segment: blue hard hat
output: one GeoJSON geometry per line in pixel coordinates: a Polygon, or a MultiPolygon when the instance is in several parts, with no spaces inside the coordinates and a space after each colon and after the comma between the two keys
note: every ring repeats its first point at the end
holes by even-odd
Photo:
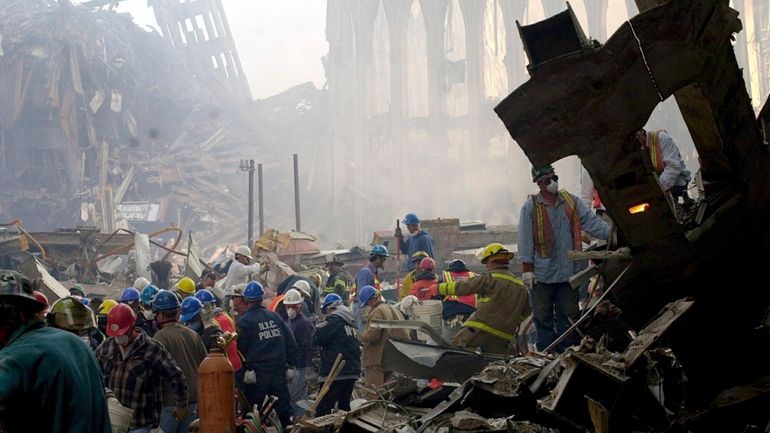
{"type": "Polygon", "coordinates": [[[155,311],[161,311],[174,310],[179,307],[179,300],[176,295],[172,292],[167,290],[160,290],[157,294],[152,302],[152,309],[155,311]]]}
{"type": "Polygon", "coordinates": [[[389,257],[389,254],[386,247],[383,245],[378,244],[373,246],[371,251],[370,252],[369,257],[381,256],[385,257],[389,257]]]}
{"type": "Polygon", "coordinates": [[[90,303],[90,299],[85,297],[82,297],[80,300],[83,305],[88,306],[90,303]]]}
{"type": "Polygon", "coordinates": [[[468,271],[467,266],[463,260],[459,259],[455,259],[451,261],[450,262],[447,269],[452,272],[464,272],[468,271]]]}
{"type": "Polygon", "coordinates": [[[201,311],[203,307],[202,302],[198,298],[194,297],[186,297],[182,302],[181,307],[181,311],[180,320],[183,322],[189,322],[198,315],[201,311]]]}
{"type": "Polygon", "coordinates": [[[201,290],[196,291],[194,295],[195,299],[196,298],[204,304],[209,303],[213,303],[217,302],[213,294],[210,290],[206,289],[199,289],[201,290]]]}
{"type": "Polygon", "coordinates": [[[339,294],[334,293],[330,293],[325,296],[323,300],[321,309],[322,313],[326,314],[328,307],[335,306],[339,305],[343,303],[342,299],[339,294]]]}
{"type": "Polygon", "coordinates": [[[256,300],[262,300],[264,293],[263,286],[259,282],[255,281],[251,281],[245,286],[243,293],[243,298],[249,300],[255,301],[256,300]]]}
{"type": "Polygon", "coordinates": [[[359,292],[357,297],[358,299],[359,305],[364,305],[367,303],[377,294],[377,290],[372,286],[368,285],[361,288],[359,292]]]}
{"type": "Polygon", "coordinates": [[[404,218],[402,221],[403,224],[410,225],[419,225],[420,221],[416,214],[412,213],[408,213],[404,218]]]}
{"type": "Polygon", "coordinates": [[[129,302],[136,301],[140,299],[140,292],[136,288],[132,287],[127,287],[129,288],[124,289],[120,298],[120,302],[129,302]]]}
{"type": "Polygon", "coordinates": [[[148,306],[152,305],[152,302],[159,291],[159,289],[154,285],[147,285],[141,292],[140,299],[142,304],[148,306]]]}

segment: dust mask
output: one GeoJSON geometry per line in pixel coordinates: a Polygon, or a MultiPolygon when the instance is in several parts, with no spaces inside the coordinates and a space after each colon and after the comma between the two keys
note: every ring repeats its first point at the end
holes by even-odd
{"type": "Polygon", "coordinates": [[[115,336],[114,338],[117,345],[124,346],[124,347],[128,345],[130,341],[129,340],[129,336],[127,335],[122,335],[120,336],[115,336]]]}
{"type": "Polygon", "coordinates": [[[297,312],[295,309],[291,308],[292,309],[287,309],[287,315],[290,320],[294,320],[297,316],[297,312]]]}
{"type": "Polygon", "coordinates": [[[549,184],[546,187],[546,188],[549,192],[554,194],[558,192],[559,188],[558,182],[554,180],[551,180],[549,184]]]}

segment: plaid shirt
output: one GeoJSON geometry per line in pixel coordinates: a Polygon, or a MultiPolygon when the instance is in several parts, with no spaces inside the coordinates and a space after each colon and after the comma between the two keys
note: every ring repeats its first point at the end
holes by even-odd
{"type": "Polygon", "coordinates": [[[125,360],[114,338],[109,338],[96,349],[96,356],[102,368],[105,386],[113,391],[121,404],[134,410],[131,428],[155,427],[159,424],[162,401],[162,384],[169,384],[177,399],[177,407],[187,407],[187,384],[183,373],[169,353],[161,344],[141,333],[129,347],[129,352],[125,360]]]}

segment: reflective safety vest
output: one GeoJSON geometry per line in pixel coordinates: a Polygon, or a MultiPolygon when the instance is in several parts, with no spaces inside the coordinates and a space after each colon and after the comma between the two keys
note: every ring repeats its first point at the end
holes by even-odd
{"type": "MultiPolygon", "coordinates": [[[[457,282],[466,280],[475,276],[475,273],[469,271],[463,272],[457,272],[443,271],[443,282],[457,282]]],[[[444,301],[450,301],[459,302],[470,306],[475,308],[476,304],[476,295],[467,295],[463,296],[449,295],[444,298],[444,301]]]]}
{"type": "MultiPolygon", "coordinates": [[[[354,302],[357,291],[357,284],[354,277],[354,279],[351,285],[349,299],[349,303],[353,303],[353,300],[354,302]]],[[[380,281],[378,277],[378,273],[374,271],[373,275],[374,281],[374,287],[379,293],[380,289],[380,281]]]]}
{"type": "MultiPolygon", "coordinates": [[[[536,252],[543,258],[549,257],[553,248],[554,238],[553,230],[547,212],[545,204],[537,200],[537,196],[533,195],[532,198],[534,214],[533,223],[533,228],[535,248],[536,252]]],[[[573,248],[578,251],[582,251],[581,225],[575,197],[561,189],[558,193],[563,199],[565,203],[564,209],[572,227],[573,248]]]]}
{"type": "Polygon", "coordinates": [[[659,175],[664,171],[665,165],[662,155],[660,144],[659,135],[661,131],[654,131],[650,132],[647,132],[647,146],[653,166],[655,172],[659,175]]]}
{"type": "MultiPolygon", "coordinates": [[[[234,371],[240,370],[242,366],[242,356],[238,351],[236,342],[234,339],[226,348],[227,357],[231,364],[234,371]]],[[[226,313],[222,312],[214,315],[213,319],[217,324],[218,327],[224,332],[234,333],[236,329],[234,320],[226,313]]]]}
{"type": "MultiPolygon", "coordinates": [[[[509,341],[514,341],[515,335],[493,327],[480,321],[474,320],[466,320],[463,326],[466,326],[478,329],[509,341]]],[[[497,278],[507,280],[523,286],[522,280],[512,275],[492,272],[490,275],[494,278],[497,278]]],[[[478,296],[478,303],[486,303],[490,301],[490,298],[478,296]]]]}

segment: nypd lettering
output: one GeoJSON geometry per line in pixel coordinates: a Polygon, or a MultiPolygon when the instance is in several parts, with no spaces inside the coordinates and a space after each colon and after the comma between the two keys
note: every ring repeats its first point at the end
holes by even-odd
{"type": "Polygon", "coordinates": [[[280,329],[274,320],[268,320],[270,321],[260,322],[257,323],[259,331],[258,336],[260,341],[278,337],[282,337],[282,333],[280,329]]]}

